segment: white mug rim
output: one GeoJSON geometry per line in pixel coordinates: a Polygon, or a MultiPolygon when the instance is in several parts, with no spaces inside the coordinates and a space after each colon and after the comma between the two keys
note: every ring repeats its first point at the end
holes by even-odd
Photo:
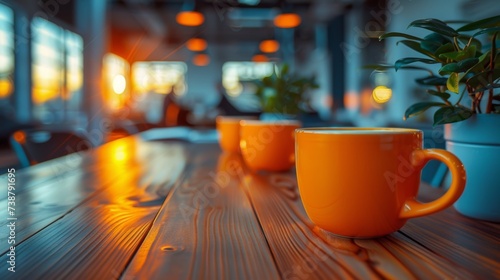
{"type": "Polygon", "coordinates": [[[301,128],[295,129],[296,133],[316,134],[327,135],[376,135],[399,134],[407,134],[422,133],[422,131],[417,129],[408,128],[388,127],[311,127],[307,128],[301,128]]]}
{"type": "Polygon", "coordinates": [[[238,123],[243,120],[256,120],[257,118],[258,117],[250,116],[226,116],[220,115],[216,117],[216,121],[220,122],[233,123],[238,123]]]}
{"type": "Polygon", "coordinates": [[[267,126],[271,125],[288,126],[298,126],[300,127],[302,125],[300,121],[292,120],[272,120],[268,121],[258,120],[241,120],[240,123],[241,126],[267,126]]]}

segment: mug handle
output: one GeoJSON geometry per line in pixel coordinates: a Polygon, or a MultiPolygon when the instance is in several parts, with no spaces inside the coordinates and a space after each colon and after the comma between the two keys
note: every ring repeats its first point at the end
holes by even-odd
{"type": "Polygon", "coordinates": [[[453,204],[460,196],[465,189],[466,175],[464,167],[461,161],[453,154],[445,150],[437,149],[415,150],[412,155],[412,165],[420,169],[430,160],[433,159],[441,161],[445,163],[451,172],[452,179],[450,187],[442,196],[435,200],[427,203],[418,202],[414,197],[406,201],[399,215],[401,219],[413,218],[428,215],[442,210],[453,204]]]}

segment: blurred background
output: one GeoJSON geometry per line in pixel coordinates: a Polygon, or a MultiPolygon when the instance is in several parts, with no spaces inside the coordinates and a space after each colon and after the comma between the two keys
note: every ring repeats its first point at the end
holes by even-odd
{"type": "Polygon", "coordinates": [[[157,127],[174,126],[213,127],[216,115],[258,115],[261,110],[252,81],[271,74],[275,64],[288,64],[294,72],[304,75],[314,75],[319,86],[310,93],[309,111],[299,116],[305,126],[394,126],[417,127],[438,135],[436,128],[432,128],[429,113],[407,121],[401,119],[406,107],[417,100],[429,99],[413,81],[420,74],[412,72],[380,72],[362,69],[365,64],[392,63],[399,58],[412,55],[412,51],[395,45],[396,40],[379,41],[378,36],[386,31],[404,31],[412,20],[431,17],[443,20],[472,20],[499,14],[500,8],[496,0],[419,0],[205,0],[191,1],[169,0],[0,0],[0,174],[6,168],[21,164],[9,142],[17,130],[64,128],[85,132],[92,147],[123,136],[157,127]]]}

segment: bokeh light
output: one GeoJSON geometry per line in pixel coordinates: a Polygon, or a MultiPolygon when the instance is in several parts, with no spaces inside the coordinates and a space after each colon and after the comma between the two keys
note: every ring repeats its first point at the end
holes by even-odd
{"type": "Polygon", "coordinates": [[[392,95],[392,89],[385,86],[378,86],[374,88],[372,96],[375,101],[376,102],[380,104],[386,103],[387,102],[391,99],[392,95]]]}

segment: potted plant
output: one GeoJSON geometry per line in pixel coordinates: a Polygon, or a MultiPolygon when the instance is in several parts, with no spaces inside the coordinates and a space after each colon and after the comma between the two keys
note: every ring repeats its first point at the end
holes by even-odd
{"type": "Polygon", "coordinates": [[[376,69],[413,69],[427,71],[429,75],[416,79],[417,83],[427,88],[426,93],[435,97],[438,101],[419,102],[410,106],[405,113],[405,119],[419,114],[431,108],[437,109],[434,114],[434,125],[445,124],[445,133],[446,147],[463,161],[467,174],[467,183],[464,193],[455,204],[455,208],[464,215],[480,219],[500,222],[500,182],[496,177],[500,172],[500,165],[496,164],[500,156],[500,50],[498,41],[500,30],[500,15],[465,24],[457,29],[451,27],[448,23],[435,19],[425,19],[413,21],[408,27],[424,28],[430,33],[422,38],[407,33],[393,32],[385,33],[380,38],[398,37],[403,39],[397,42],[425,56],[426,57],[408,57],[399,59],[392,65],[377,65],[376,69]],[[415,66],[414,63],[438,65],[439,69],[436,73],[427,67],[415,66]],[[478,39],[489,38],[483,43],[478,39]]]}
{"type": "Polygon", "coordinates": [[[308,98],[307,94],[308,90],[318,88],[315,77],[303,77],[297,74],[290,72],[287,63],[280,66],[276,66],[272,74],[261,79],[253,81],[257,88],[255,92],[260,102],[263,114],[261,115],[261,119],[292,119],[307,107],[308,102],[308,98]]]}

